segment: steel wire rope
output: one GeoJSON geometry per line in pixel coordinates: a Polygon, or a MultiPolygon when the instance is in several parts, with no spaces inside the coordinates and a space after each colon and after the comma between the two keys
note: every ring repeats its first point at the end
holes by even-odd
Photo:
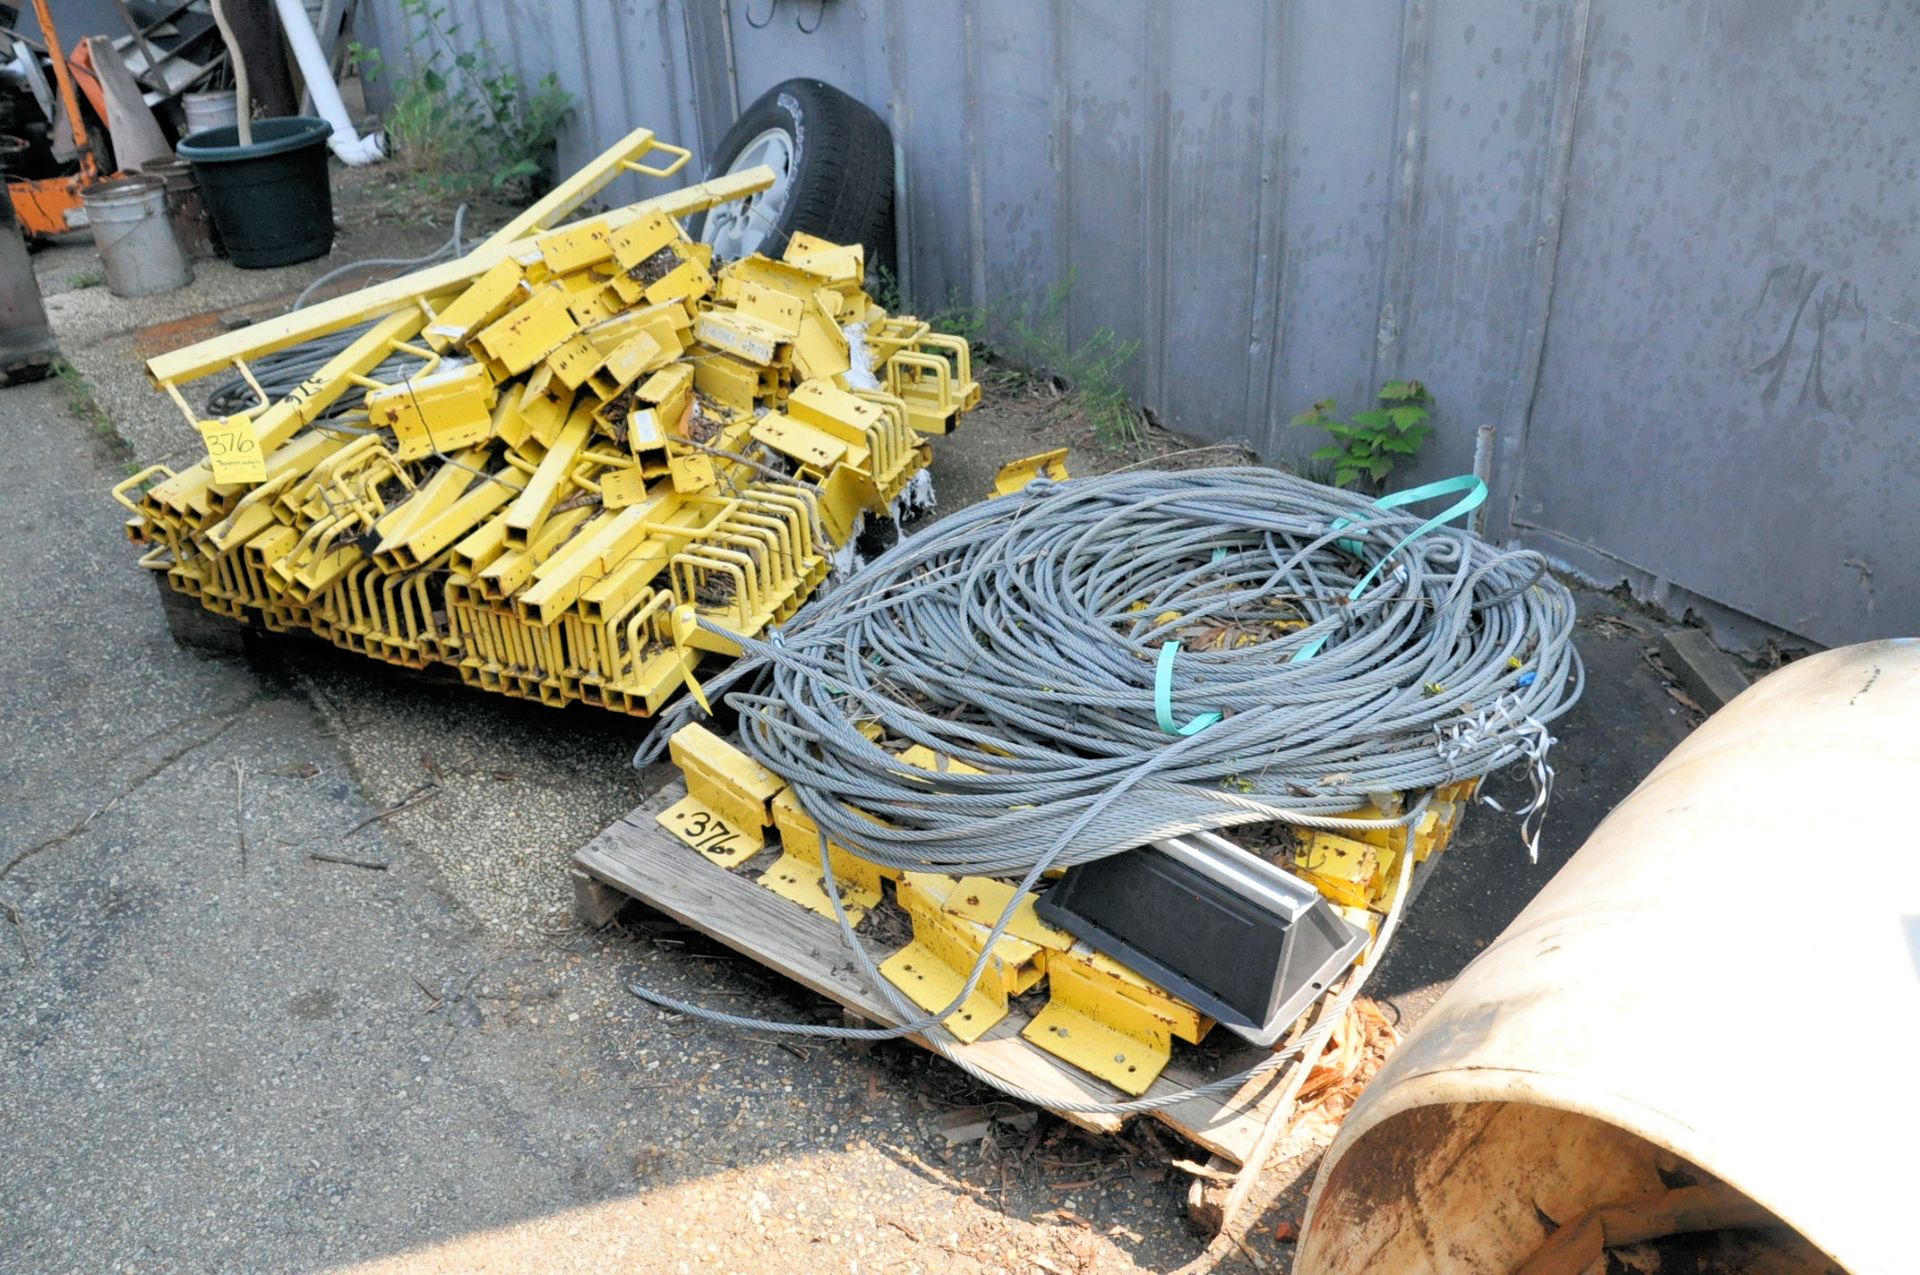
{"type": "MultiPolygon", "coordinates": [[[[1266,469],[1232,468],[1036,484],[1017,496],[973,506],[900,543],[765,641],[732,634],[746,656],[707,685],[739,713],[741,747],[787,782],[821,831],[823,868],[840,925],[864,972],[906,1021],[894,1028],[835,1028],[744,1019],[632,987],[644,1000],[725,1025],[866,1040],[924,1032],[972,993],[1013,910],[1000,916],[953,1005],[927,1019],[905,1005],[860,948],[825,868],[828,839],[868,860],[904,870],[1025,877],[1016,900],[1051,866],[1068,866],[1183,833],[1257,822],[1353,830],[1401,827],[1410,842],[1429,797],[1398,818],[1355,819],[1371,794],[1423,792],[1524,759],[1533,773],[1536,817],[1551,780],[1546,726],[1579,696],[1584,675],[1571,643],[1573,603],[1539,558],[1442,527],[1418,534],[1418,518],[1266,469]],[[1257,628],[1207,650],[1181,651],[1163,679],[1164,644],[1214,616],[1257,628]],[[929,746],[949,767],[936,773],[900,761],[868,735],[929,746]],[[1222,716],[1183,736],[1163,726],[1175,702],[1222,716]],[[1367,583],[1366,568],[1386,554],[1392,569],[1367,583]]],[[[1291,1051],[1240,1075],[1161,1099],[1068,1108],[1041,1095],[1019,1095],[1057,1110],[1143,1111],[1235,1085],[1281,1064],[1291,1051]]],[[[698,707],[687,700],[664,716],[635,759],[645,765],[698,707]]],[[[1391,937],[1407,882],[1401,879],[1383,936],[1391,937]]]]}

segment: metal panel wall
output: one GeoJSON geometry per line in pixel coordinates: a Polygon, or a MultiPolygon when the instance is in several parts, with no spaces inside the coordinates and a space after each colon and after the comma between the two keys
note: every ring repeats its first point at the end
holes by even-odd
{"type": "MultiPolygon", "coordinates": [[[[1903,126],[1916,104],[1912,10],[1894,0],[1590,6],[1588,0],[1136,3],[1110,0],[448,0],[465,40],[490,39],[530,79],[553,69],[581,101],[560,157],[573,165],[639,122],[694,148],[702,163],[737,108],[788,76],[817,75],[863,99],[891,122],[907,167],[910,294],[925,309],[956,299],[1011,310],[1071,281],[1063,318],[1074,341],[1104,328],[1142,344],[1131,374],[1139,400],[1173,429],[1297,457],[1319,440],[1284,423],[1318,397],[1356,406],[1388,376],[1420,376],[1441,400],[1437,432],[1413,479],[1468,469],[1476,426],[1499,430],[1492,530],[1538,543],[1587,570],[1682,602],[1702,597],[1827,642],[1911,629],[1920,610],[1920,567],[1878,546],[1912,539],[1920,519],[1901,497],[1920,448],[1910,421],[1920,389],[1900,358],[1920,326],[1920,288],[1899,257],[1910,250],[1918,189],[1903,126]]],[[[372,42],[402,45],[396,0],[371,0],[372,42]]]]}
{"type": "Polygon", "coordinates": [[[1913,263],[1920,218],[1920,160],[1910,123],[1920,115],[1919,14],[1910,3],[1774,3],[1727,6],[1697,3],[1595,8],[1575,136],[1542,375],[1518,454],[1516,523],[1589,562],[1596,551],[1789,630],[1831,643],[1920,631],[1920,501],[1920,280],[1913,263]]]}

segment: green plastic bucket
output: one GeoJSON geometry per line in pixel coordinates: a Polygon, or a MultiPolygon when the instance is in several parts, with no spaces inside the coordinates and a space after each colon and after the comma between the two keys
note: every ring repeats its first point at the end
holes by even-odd
{"type": "Polygon", "coordinates": [[[176,152],[193,165],[195,179],[232,263],[245,269],[288,265],[323,256],[331,249],[334,232],[326,140],[333,129],[323,120],[304,116],[253,121],[251,145],[240,146],[237,127],[225,126],[194,133],[180,143],[176,152]]]}

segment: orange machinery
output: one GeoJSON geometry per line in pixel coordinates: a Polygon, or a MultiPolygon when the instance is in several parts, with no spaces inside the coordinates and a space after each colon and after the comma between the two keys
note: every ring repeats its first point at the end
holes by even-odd
{"type": "Polygon", "coordinates": [[[21,227],[29,238],[44,238],[63,234],[86,225],[80,192],[98,178],[98,171],[75,90],[74,82],[46,0],[34,0],[34,7],[48,50],[57,90],[79,153],[78,171],[66,175],[32,180],[8,178],[6,187],[21,227]]]}

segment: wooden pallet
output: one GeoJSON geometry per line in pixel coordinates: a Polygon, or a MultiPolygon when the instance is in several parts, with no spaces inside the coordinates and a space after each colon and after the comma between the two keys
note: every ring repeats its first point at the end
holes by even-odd
{"type": "MultiPolygon", "coordinates": [[[[876,1023],[892,1026],[898,1020],[860,975],[839,925],[707,860],[659,827],[654,816],[686,793],[677,778],[574,854],[577,907],[590,924],[604,924],[627,898],[635,899],[720,942],[876,1023]]],[[[1150,1114],[1221,1159],[1241,1166],[1252,1155],[1296,1065],[1290,1064],[1251,1081],[1233,1096],[1188,1100],[1150,1114]]],[[[958,1055],[1009,1083],[1060,1102],[1121,1102],[1127,1095],[1021,1038],[1028,1016],[1016,1009],[977,1042],[955,1047],[958,1055]]],[[[1253,1066],[1265,1052],[1249,1044],[1220,1058],[1218,1071],[1201,1072],[1178,1052],[1146,1096],[1186,1089],[1253,1066]]],[[[1124,1116],[1069,1114],[1065,1117],[1096,1132],[1116,1132],[1126,1121],[1124,1116]]],[[[887,954],[869,949],[876,963],[887,954]]]]}

